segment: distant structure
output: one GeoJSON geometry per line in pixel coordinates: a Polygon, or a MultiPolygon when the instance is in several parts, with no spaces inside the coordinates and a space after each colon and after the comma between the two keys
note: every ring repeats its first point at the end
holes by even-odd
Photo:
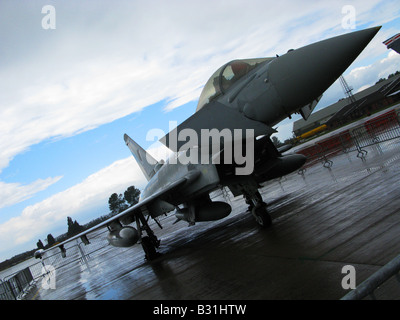
{"type": "Polygon", "coordinates": [[[384,42],[382,43],[386,45],[388,49],[392,49],[398,53],[400,53],[400,33],[399,33],[384,41],[384,42]]]}
{"type": "Polygon", "coordinates": [[[349,103],[355,103],[356,101],[355,97],[354,96],[352,93],[353,88],[348,85],[342,74],[340,77],[340,82],[344,91],[345,95],[348,97],[349,103]]]}
{"type": "Polygon", "coordinates": [[[382,109],[396,102],[400,101],[400,74],[397,73],[389,78],[378,82],[374,85],[364,90],[354,94],[354,102],[344,98],[333,104],[322,109],[312,113],[308,120],[300,119],[293,123],[293,132],[295,136],[299,136],[324,125],[332,129],[338,126],[372,113],[376,110],[382,109]]]}

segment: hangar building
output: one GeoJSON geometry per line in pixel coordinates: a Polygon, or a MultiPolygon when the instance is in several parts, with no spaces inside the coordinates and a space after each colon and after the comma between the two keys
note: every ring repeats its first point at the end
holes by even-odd
{"type": "Polygon", "coordinates": [[[302,119],[295,121],[293,125],[293,131],[296,136],[303,134],[324,124],[331,128],[334,128],[339,125],[358,118],[362,116],[390,105],[395,102],[400,100],[400,74],[397,74],[370,87],[353,95],[356,101],[350,104],[347,98],[339,100],[339,101],[333,104],[315,112],[306,121],[302,119]]]}

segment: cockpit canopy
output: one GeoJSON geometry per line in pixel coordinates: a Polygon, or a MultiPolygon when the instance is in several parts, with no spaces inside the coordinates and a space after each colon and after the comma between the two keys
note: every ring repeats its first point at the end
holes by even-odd
{"type": "Polygon", "coordinates": [[[262,63],[268,60],[272,60],[274,58],[260,58],[256,59],[250,59],[234,60],[224,65],[215,72],[206,83],[200,96],[196,111],[200,110],[204,106],[222,94],[224,94],[234,83],[254,69],[262,63]]]}

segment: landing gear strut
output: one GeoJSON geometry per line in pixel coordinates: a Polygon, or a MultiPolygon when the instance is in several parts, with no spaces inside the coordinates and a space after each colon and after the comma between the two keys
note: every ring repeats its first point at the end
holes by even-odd
{"type": "Polygon", "coordinates": [[[261,227],[266,228],[272,225],[272,219],[266,207],[261,205],[262,206],[254,207],[251,212],[253,216],[254,216],[256,221],[261,227]]]}
{"type": "Polygon", "coordinates": [[[136,214],[136,218],[137,228],[139,231],[141,236],[142,230],[146,230],[147,236],[141,237],[141,244],[145,254],[145,259],[149,261],[153,260],[159,257],[161,254],[155,250],[160,246],[160,241],[156,236],[149,226],[146,220],[141,212],[136,214]]]}
{"type": "Polygon", "coordinates": [[[254,217],[259,226],[263,227],[261,228],[266,228],[272,225],[272,219],[267,209],[267,205],[263,200],[261,194],[257,191],[251,194],[244,194],[246,201],[247,204],[249,204],[249,209],[248,209],[254,217]]]}

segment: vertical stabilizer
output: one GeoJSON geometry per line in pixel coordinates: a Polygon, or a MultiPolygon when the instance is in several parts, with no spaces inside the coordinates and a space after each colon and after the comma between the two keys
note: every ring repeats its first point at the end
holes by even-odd
{"type": "Polygon", "coordinates": [[[133,140],[126,134],[124,134],[124,139],[126,144],[130,150],[141,169],[143,173],[148,181],[153,177],[156,171],[155,168],[158,163],[152,156],[141,147],[133,140]]]}

